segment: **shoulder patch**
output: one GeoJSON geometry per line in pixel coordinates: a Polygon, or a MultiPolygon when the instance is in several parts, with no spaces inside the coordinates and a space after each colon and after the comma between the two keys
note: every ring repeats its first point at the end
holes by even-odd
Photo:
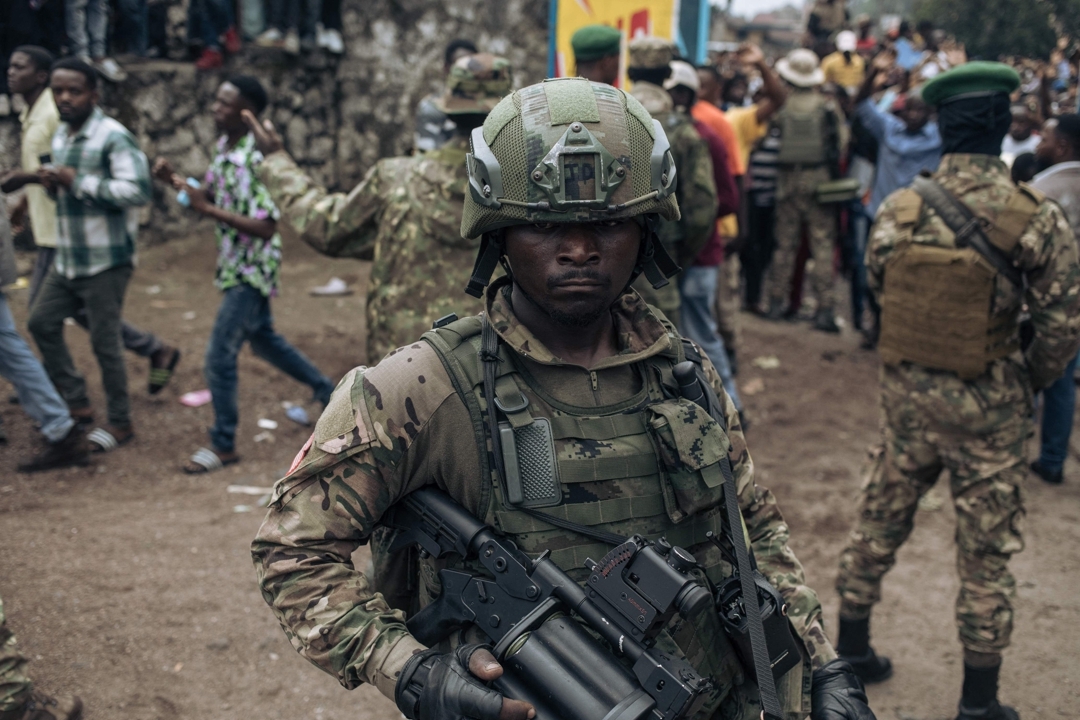
{"type": "Polygon", "coordinates": [[[360,366],[346,374],[336,387],[327,406],[317,422],[313,436],[313,442],[316,447],[329,454],[337,454],[357,444],[370,443],[370,434],[365,430],[358,432],[358,420],[360,416],[354,404],[354,398],[359,396],[359,392],[354,392],[354,388],[359,390],[366,367],[360,366]]]}

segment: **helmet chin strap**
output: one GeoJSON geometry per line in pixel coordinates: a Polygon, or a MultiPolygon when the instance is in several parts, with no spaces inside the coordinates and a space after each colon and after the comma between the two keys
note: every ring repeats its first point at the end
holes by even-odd
{"type": "Polygon", "coordinates": [[[657,215],[651,214],[646,216],[643,230],[645,234],[634,271],[627,286],[627,290],[637,277],[643,273],[654,289],[658,289],[668,285],[668,279],[680,272],[681,268],[667,252],[659,239],[657,228],[660,220],[657,215]]]}
{"type": "Polygon", "coordinates": [[[502,257],[502,229],[484,233],[481,239],[481,243],[471,277],[465,289],[466,293],[476,298],[482,298],[485,287],[489,284],[492,273],[502,257]]]}

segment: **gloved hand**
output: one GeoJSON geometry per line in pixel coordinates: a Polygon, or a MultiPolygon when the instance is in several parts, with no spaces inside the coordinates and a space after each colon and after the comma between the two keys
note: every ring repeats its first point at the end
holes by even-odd
{"type": "Polygon", "coordinates": [[[395,700],[400,712],[412,720],[527,720],[536,716],[531,704],[505,697],[483,685],[501,676],[502,669],[486,645],[473,644],[458,647],[449,654],[431,650],[413,655],[406,663],[396,685],[395,700]]]}
{"type": "Polygon", "coordinates": [[[813,672],[811,692],[811,720],[877,720],[869,706],[862,682],[854,673],[849,662],[837,659],[831,661],[813,672]]]}

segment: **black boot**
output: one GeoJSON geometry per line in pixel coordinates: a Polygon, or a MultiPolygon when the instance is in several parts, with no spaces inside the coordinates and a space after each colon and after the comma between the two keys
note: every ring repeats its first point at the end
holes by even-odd
{"type": "Polygon", "coordinates": [[[1020,720],[1017,711],[1011,707],[1001,705],[997,699],[1000,664],[989,667],[976,667],[965,662],[963,688],[957,720],[1020,720]]]}
{"type": "Polygon", "coordinates": [[[46,448],[28,461],[17,466],[19,472],[30,473],[75,466],[84,467],[90,464],[90,455],[81,429],[77,423],[70,430],[66,437],[56,442],[47,444],[46,448]]]}
{"type": "Polygon", "coordinates": [[[830,310],[822,309],[816,313],[813,327],[817,330],[824,332],[836,334],[841,332],[841,328],[836,321],[834,313],[830,310]]]}
{"type": "Polygon", "coordinates": [[[856,675],[867,684],[882,682],[892,676],[893,672],[892,664],[888,657],[877,655],[869,643],[869,617],[856,620],[839,619],[840,631],[836,649],[840,659],[850,663],[856,675]]]}

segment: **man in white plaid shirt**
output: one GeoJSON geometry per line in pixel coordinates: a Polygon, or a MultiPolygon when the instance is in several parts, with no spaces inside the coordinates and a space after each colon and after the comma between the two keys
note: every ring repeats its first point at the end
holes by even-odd
{"type": "Polygon", "coordinates": [[[88,315],[91,344],[100,367],[107,401],[108,423],[87,435],[95,450],[108,451],[133,438],[120,326],[124,294],[134,266],[138,225],[138,207],[151,201],[151,184],[147,159],[128,130],[97,107],[97,74],[90,65],[69,57],[54,64],[50,84],[62,123],[52,140],[53,163],[39,169],[40,180],[56,199],[58,226],[55,264],[47,277],[29,318],[29,328],[42,354],[46,370],[77,419],[90,421],[91,410],[84,380],[75,367],[63,338],[64,319],[84,306],[88,315]]]}

